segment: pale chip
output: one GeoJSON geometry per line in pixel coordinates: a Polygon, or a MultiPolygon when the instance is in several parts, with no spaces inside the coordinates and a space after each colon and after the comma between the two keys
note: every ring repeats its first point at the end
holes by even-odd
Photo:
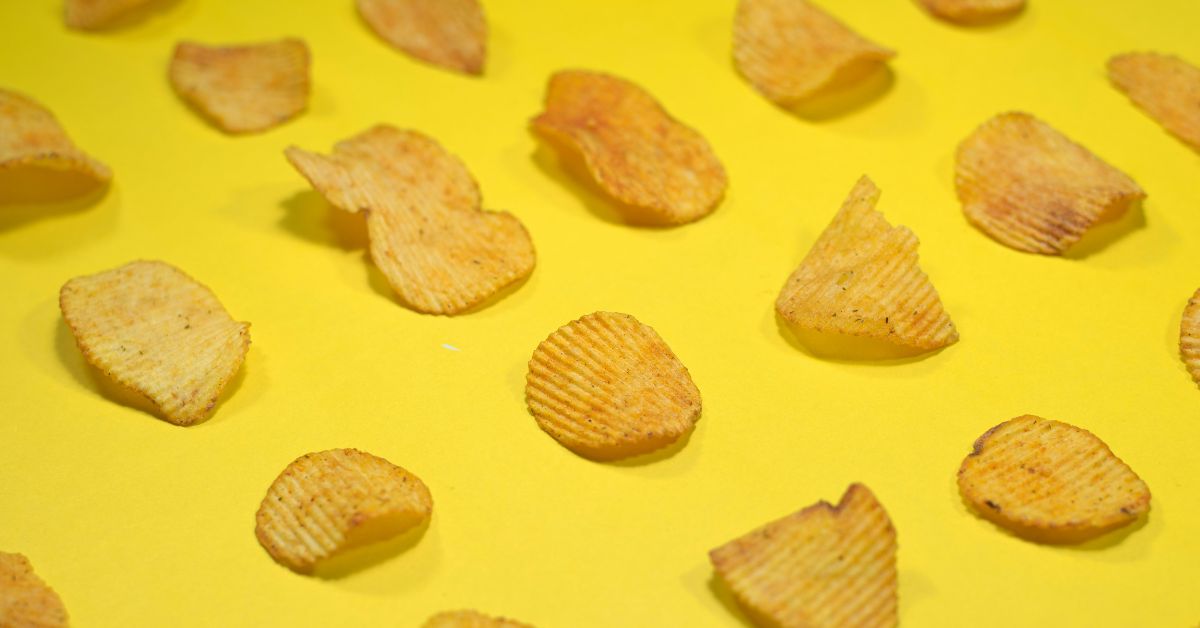
{"type": "Polygon", "coordinates": [[[12,554],[0,551],[0,625],[4,628],[66,628],[68,624],[68,616],[61,600],[57,593],[35,574],[29,561],[25,556],[16,553],[12,554]]]}
{"type": "Polygon", "coordinates": [[[432,617],[421,628],[534,628],[526,624],[501,617],[494,618],[472,610],[462,610],[464,611],[446,612],[440,613],[432,617]]]}
{"type": "Polygon", "coordinates": [[[857,483],[850,486],[836,507],[823,501],[766,525],[709,553],[716,570],[747,614],[760,626],[780,628],[894,628],[898,622],[898,589],[896,563],[896,533],[888,514],[867,487],[857,483]]]}
{"type": "Polygon", "coordinates": [[[948,21],[963,24],[971,24],[1004,17],[1017,12],[1024,8],[1027,0],[918,0],[929,12],[938,17],[948,21]]]}
{"type": "Polygon", "coordinates": [[[157,0],[65,0],[65,23],[70,28],[80,30],[89,30],[103,28],[122,15],[140,6],[148,4],[157,0]]]}
{"type": "Polygon", "coordinates": [[[554,74],[548,85],[544,112],[532,120],[533,127],[550,138],[581,152],[590,173],[606,192],[622,203],[645,210],[639,221],[656,224],[681,224],[699,219],[710,213],[721,199],[727,186],[726,172],[709,145],[699,133],[672,118],[652,96],[635,84],[609,75],[583,71],[565,71],[554,74]]]}
{"type": "Polygon", "coordinates": [[[364,20],[383,39],[395,47],[421,60],[453,70],[477,75],[482,73],[486,56],[487,36],[487,24],[484,12],[477,0],[356,0],[357,7],[364,20]]]}
{"type": "Polygon", "coordinates": [[[612,460],[647,453],[670,444],[691,430],[701,413],[701,397],[687,370],[654,329],[623,313],[595,312],[559,328],[537,347],[530,361],[526,390],[528,407],[541,428],[563,446],[584,457],[596,460],[612,460]]]}
{"type": "Polygon", "coordinates": [[[0,89],[0,169],[24,165],[30,165],[78,171],[102,182],[112,179],[112,173],[108,166],[86,155],[73,144],[50,111],[31,99],[16,92],[0,89]]]}
{"type": "Polygon", "coordinates": [[[1146,195],[1133,180],[1046,124],[1025,113],[1004,113],[988,121],[959,145],[956,156],[956,186],[965,216],[972,224],[997,241],[1016,250],[1049,255],[1060,255],[1081,238],[1093,224],[1115,219],[1123,215],[1130,204],[1146,195]]]}
{"type": "Polygon", "coordinates": [[[181,427],[201,421],[216,404],[220,392],[241,366],[250,343],[247,323],[235,322],[211,291],[174,266],[158,261],[137,261],[119,268],[70,280],[61,288],[60,305],[65,320],[87,360],[117,382],[150,399],[168,421],[181,427]]]}
{"type": "Polygon", "coordinates": [[[1186,364],[1188,372],[1192,375],[1193,380],[1200,384],[1200,290],[1197,290],[1189,301],[1184,311],[1181,323],[1180,343],[1181,353],[1186,364]]]}
{"type": "Polygon", "coordinates": [[[419,133],[381,125],[335,145],[333,155],[326,156],[291,147],[284,151],[288,159],[331,204],[346,211],[366,213],[371,256],[401,298],[417,311],[436,314],[455,314],[478,304],[501,289],[531,273],[537,257],[528,232],[518,219],[506,212],[482,211],[479,188],[460,159],[446,152],[436,141],[419,133]]]}
{"type": "Polygon", "coordinates": [[[1132,53],[1113,57],[1108,63],[1108,74],[1112,82],[1129,96],[1131,100],[1172,133],[1195,149],[1200,151],[1200,69],[1177,57],[1150,53],[1132,53]]]}

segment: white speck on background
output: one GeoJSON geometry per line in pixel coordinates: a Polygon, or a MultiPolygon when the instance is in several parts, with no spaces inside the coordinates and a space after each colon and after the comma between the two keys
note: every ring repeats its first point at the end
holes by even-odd
{"type": "Polygon", "coordinates": [[[443,347],[450,350],[457,351],[461,352],[461,350],[457,348],[447,344],[442,344],[443,347]]]}

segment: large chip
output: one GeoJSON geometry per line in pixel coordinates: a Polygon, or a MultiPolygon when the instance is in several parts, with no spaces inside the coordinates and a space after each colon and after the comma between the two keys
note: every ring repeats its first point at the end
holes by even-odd
{"type": "Polygon", "coordinates": [[[424,624],[422,628],[533,628],[527,624],[507,619],[502,617],[494,618],[472,610],[464,610],[453,612],[443,612],[432,617],[424,624]]]}
{"type": "Polygon", "coordinates": [[[1004,113],[985,123],[959,145],[956,156],[956,186],[966,219],[998,242],[1017,250],[1050,255],[1060,255],[1081,238],[1093,224],[1119,218],[1131,203],[1147,196],[1133,180],[1046,124],[1025,113],[1004,113]]]}
{"type": "Polygon", "coordinates": [[[609,75],[583,71],[565,71],[554,74],[548,85],[544,112],[532,120],[533,127],[559,143],[580,151],[592,175],[603,189],[622,203],[645,210],[638,220],[656,224],[680,224],[696,220],[710,213],[722,197],[727,186],[727,175],[709,145],[699,133],[672,118],[652,96],[635,84],[609,75]]]}
{"type": "Polygon", "coordinates": [[[122,15],[136,8],[150,3],[157,0],[65,0],[65,23],[70,28],[80,30],[89,30],[103,28],[122,15]]]}
{"type": "Polygon", "coordinates": [[[938,17],[948,21],[963,24],[971,24],[999,19],[1020,11],[1026,5],[1026,0],[918,0],[928,11],[938,17]]]}
{"type": "Polygon", "coordinates": [[[487,24],[483,10],[477,0],[356,0],[357,8],[369,26],[381,37],[395,47],[424,61],[464,73],[481,75],[486,56],[487,24]]]}
{"type": "Polygon", "coordinates": [[[898,592],[896,562],[896,532],[885,509],[864,484],[852,484],[835,507],[823,501],[766,525],[709,553],[714,566],[735,597],[755,623],[766,628],[890,628],[898,624],[898,592]]]}
{"type": "Polygon", "coordinates": [[[51,112],[33,100],[16,92],[0,89],[0,169],[24,165],[31,165],[77,171],[100,181],[107,181],[112,178],[112,172],[106,165],[90,157],[77,148],[68,137],[51,112]]]}
{"type": "Polygon", "coordinates": [[[43,581],[34,572],[31,564],[25,556],[15,553],[11,554],[0,551],[0,628],[66,628],[68,624],[68,617],[60,597],[43,581]]]}
{"type": "Polygon", "coordinates": [[[1111,81],[1129,96],[1132,101],[1171,132],[1195,149],[1200,151],[1200,69],[1177,57],[1150,53],[1132,53],[1113,57],[1108,63],[1108,73],[1111,81]]]}
{"type": "Polygon", "coordinates": [[[584,457],[597,460],[612,460],[650,452],[670,444],[692,429],[701,412],[701,397],[687,370],[655,330],[624,313],[595,312],[559,328],[537,347],[530,361],[526,387],[527,403],[539,426],[562,445],[584,457]]]}
{"type": "Polygon", "coordinates": [[[366,213],[372,258],[405,302],[418,311],[437,314],[455,314],[476,305],[506,286],[531,273],[537,257],[528,232],[517,218],[506,212],[482,211],[479,188],[461,161],[444,150],[436,141],[419,133],[381,125],[335,145],[333,155],[326,156],[291,147],[284,151],[288,159],[330,203],[346,211],[366,213]]]}
{"type": "Polygon", "coordinates": [[[354,449],[334,449],[305,455],[292,462],[271,485],[256,514],[256,536],[260,543],[277,562],[299,573],[311,573],[320,562],[346,551],[392,538],[419,525],[431,516],[433,503],[430,491],[418,477],[385,459],[354,449]]]}
{"type": "Polygon", "coordinates": [[[776,302],[776,310],[786,320],[805,329],[874,338],[921,349],[933,349],[953,343],[959,338],[954,325],[945,311],[936,290],[918,263],[918,239],[907,227],[892,227],[874,207],[881,193],[868,177],[859,180],[840,210],[782,289],[776,302]]]}
{"type": "Polygon", "coordinates": [[[1180,343],[1181,353],[1186,364],[1188,371],[1196,382],[1200,384],[1200,290],[1197,290],[1189,301],[1184,311],[1181,323],[1180,343]]]}
{"type": "Polygon", "coordinates": [[[177,268],[159,261],[137,261],[115,269],[70,280],[61,289],[60,304],[65,320],[87,360],[117,382],[150,399],[170,423],[185,426],[201,421],[215,405],[222,389],[238,371],[250,345],[248,323],[235,322],[210,290],[177,268]]]}
{"type": "Polygon", "coordinates": [[[1026,538],[1046,542],[1081,542],[1132,522],[1150,508],[1150,492],[1146,484],[1099,439],[1088,431],[1061,422],[1025,415],[1003,423],[985,433],[976,441],[973,452],[964,460],[958,473],[958,484],[963,495],[983,517],[1026,538]]]}

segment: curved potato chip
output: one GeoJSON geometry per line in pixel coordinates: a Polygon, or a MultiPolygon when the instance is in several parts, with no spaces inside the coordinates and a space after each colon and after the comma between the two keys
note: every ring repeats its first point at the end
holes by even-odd
{"type": "Polygon", "coordinates": [[[68,624],[67,614],[59,595],[34,573],[31,563],[26,557],[18,553],[11,554],[0,551],[0,626],[7,628],[66,628],[68,624]]]}
{"type": "Polygon", "coordinates": [[[985,518],[1026,538],[1046,542],[1081,542],[1132,522],[1150,507],[1150,492],[1146,484],[1099,439],[1088,431],[1067,424],[1030,415],[1024,415],[1001,424],[985,433],[976,441],[973,452],[964,460],[958,473],[958,483],[963,496],[985,518]]]}
{"type": "Polygon", "coordinates": [[[501,617],[494,618],[472,610],[465,610],[453,612],[443,612],[432,617],[424,624],[422,628],[534,628],[526,624],[501,617]]]}
{"type": "Polygon", "coordinates": [[[393,46],[424,61],[463,73],[481,75],[486,56],[487,24],[485,15],[477,0],[356,0],[357,7],[364,20],[382,38],[393,46]]]}
{"type": "Polygon", "coordinates": [[[248,323],[235,322],[210,290],[174,266],[158,261],[137,261],[112,270],[69,280],[60,291],[60,304],[63,315],[86,359],[118,383],[150,399],[170,423],[185,426],[201,421],[215,405],[221,391],[240,368],[249,347],[248,323]]]}
{"type": "Polygon", "coordinates": [[[1181,323],[1180,345],[1182,355],[1188,370],[1195,382],[1200,383],[1200,290],[1197,290],[1189,301],[1184,311],[1181,323]]]}
{"type": "Polygon", "coordinates": [[[971,24],[1003,17],[1017,12],[1024,8],[1027,0],[918,0],[930,13],[947,21],[964,24],[971,24]]]}
{"type": "Polygon", "coordinates": [[[888,514],[867,487],[857,483],[850,486],[836,507],[823,501],[766,525],[709,553],[712,563],[739,603],[755,623],[766,628],[886,628],[898,625],[898,590],[896,564],[896,533],[888,514]]]}
{"type": "Polygon", "coordinates": [[[672,443],[691,429],[701,414],[701,397],[687,370],[654,329],[623,313],[595,312],[559,328],[537,347],[530,361],[526,387],[527,403],[539,426],[563,446],[588,459],[612,460],[650,452],[672,443]]]}
{"type": "Polygon", "coordinates": [[[544,112],[531,121],[535,129],[581,152],[590,172],[605,191],[621,202],[647,211],[646,222],[665,224],[680,224],[696,220],[710,213],[724,194],[727,183],[725,171],[709,145],[699,133],[673,119],[651,95],[633,83],[609,75],[583,71],[565,71],[554,74],[548,85],[544,112]]]}
{"type": "Polygon", "coordinates": [[[1133,180],[1046,124],[1025,113],[1004,113],[988,121],[959,145],[956,155],[956,186],[966,219],[1001,244],[1021,251],[1051,255],[1061,254],[1081,238],[1093,224],[1120,217],[1132,202],[1147,196],[1133,180]]]}
{"type": "Polygon", "coordinates": [[[919,265],[917,250],[919,241],[907,227],[892,227],[874,207],[881,193],[869,178],[864,176],[859,181],[832,222],[820,236],[797,270],[788,279],[776,300],[776,310],[786,320],[806,329],[869,337],[922,349],[933,349],[957,342],[958,336],[954,324],[946,313],[936,290],[919,265]]]}
{"type": "Polygon", "coordinates": [[[65,0],[65,24],[70,28],[80,30],[88,30],[102,28],[120,16],[140,6],[148,4],[156,0],[65,0]]]}
{"type": "Polygon", "coordinates": [[[107,166],[85,154],[72,143],[51,112],[33,100],[16,92],[0,89],[0,169],[22,165],[31,165],[74,170],[87,175],[98,181],[109,181],[112,177],[112,171],[107,166]]]}
{"type": "Polygon", "coordinates": [[[298,573],[311,573],[318,563],[350,549],[389,539],[417,526],[431,516],[433,504],[430,491],[418,477],[385,459],[354,449],[336,449],[307,454],[290,463],[269,488],[256,514],[256,538],[276,562],[298,573]]]}
{"type": "Polygon", "coordinates": [[[1113,57],[1108,63],[1108,75],[1114,84],[1129,96],[1131,100],[1168,130],[1195,149],[1200,151],[1200,69],[1187,63],[1178,57],[1151,53],[1132,53],[1113,57]]]}
{"type": "Polygon", "coordinates": [[[285,152],[288,159],[331,204],[350,212],[365,211],[372,258],[404,301],[420,312],[454,315],[475,305],[531,272],[537,258],[530,236],[519,220],[507,212],[482,211],[479,188],[461,161],[448,153],[435,141],[419,133],[381,125],[335,145],[333,155],[325,156],[290,147],[285,152]]]}

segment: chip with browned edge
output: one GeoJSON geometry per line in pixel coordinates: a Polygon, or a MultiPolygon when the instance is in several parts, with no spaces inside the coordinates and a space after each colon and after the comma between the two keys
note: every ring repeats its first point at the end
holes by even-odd
{"type": "Polygon", "coordinates": [[[15,92],[0,89],[0,169],[24,165],[31,165],[77,171],[100,181],[106,181],[112,178],[112,172],[106,165],[90,157],[77,148],[68,137],[51,112],[30,98],[15,92]]]}
{"type": "Polygon", "coordinates": [[[527,624],[507,619],[502,617],[494,618],[472,610],[464,610],[453,612],[443,612],[432,617],[424,624],[422,628],[533,628],[527,624]]]}
{"type": "Polygon", "coordinates": [[[1200,69],[1175,56],[1147,53],[1131,53],[1115,56],[1108,63],[1108,74],[1112,82],[1129,96],[1131,100],[1172,133],[1195,149],[1200,151],[1200,69]]]}
{"type": "Polygon", "coordinates": [[[1098,438],[1087,430],[1031,415],[1024,415],[1001,424],[983,434],[975,443],[974,450],[963,462],[958,473],[958,483],[963,497],[984,517],[1028,540],[1055,543],[1078,543],[1095,537],[1132,522],[1150,509],[1150,492],[1145,483],[1098,438]]]}
{"type": "Polygon", "coordinates": [[[633,221],[651,224],[681,224],[699,219],[713,211],[727,187],[726,173],[709,145],[698,132],[672,118],[650,94],[635,84],[613,76],[588,71],[563,71],[552,76],[548,85],[544,112],[532,120],[533,127],[566,149],[580,151],[589,171],[605,192],[638,211],[636,216],[626,215],[633,221]]]}
{"type": "Polygon", "coordinates": [[[57,593],[35,574],[29,559],[18,553],[7,553],[0,551],[0,628],[66,628],[68,624],[68,616],[61,600],[57,593]]]}
{"type": "Polygon", "coordinates": [[[89,30],[102,28],[108,25],[121,16],[136,8],[157,0],[65,0],[65,23],[70,28],[80,30],[89,30]]]}
{"type": "Polygon", "coordinates": [[[379,36],[393,46],[421,60],[460,72],[478,75],[482,73],[486,55],[487,37],[487,24],[484,12],[477,0],[356,0],[357,7],[364,20],[379,36]]]}
{"type": "Polygon", "coordinates": [[[529,363],[526,391],[528,407],[541,428],[563,446],[588,459],[611,460],[647,453],[670,444],[691,430],[701,413],[701,397],[687,370],[659,335],[650,327],[623,313],[595,312],[559,328],[538,346],[529,363]]]}
{"type": "Polygon", "coordinates": [[[1004,113],[986,122],[959,145],[956,156],[956,186],[965,216],[972,224],[997,241],[1016,250],[1049,255],[1061,255],[1096,223],[1117,220],[1135,200],[1145,198],[1145,193],[1133,180],[1046,124],[1025,113],[1004,113]]]}
{"type": "Polygon", "coordinates": [[[952,22],[963,24],[972,24],[1002,19],[1023,9],[1027,0],[918,0],[930,13],[942,19],[952,22]]]}
{"type": "Polygon", "coordinates": [[[1200,290],[1197,290],[1189,301],[1184,311],[1181,323],[1180,344],[1181,352],[1188,371],[1192,376],[1193,380],[1200,384],[1200,290]]]}
{"type": "Polygon", "coordinates": [[[171,424],[186,426],[202,420],[215,405],[221,391],[239,369],[250,345],[249,324],[235,321],[209,289],[175,267],[160,261],[137,261],[115,269],[69,280],[60,291],[60,305],[64,318],[86,359],[116,382],[148,398],[171,424]]]}
{"type": "Polygon", "coordinates": [[[896,563],[896,532],[885,509],[865,485],[852,483],[836,507],[822,501],[760,528],[710,552],[711,561],[737,601],[757,625],[767,628],[892,628],[898,624],[898,589],[896,563]]]}

